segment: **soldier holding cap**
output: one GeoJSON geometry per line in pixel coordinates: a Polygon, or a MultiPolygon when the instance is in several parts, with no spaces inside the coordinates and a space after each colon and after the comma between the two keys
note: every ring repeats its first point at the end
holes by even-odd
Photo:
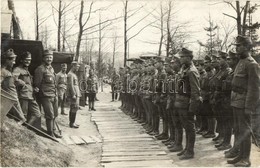
{"type": "Polygon", "coordinates": [[[252,41],[247,37],[242,36],[238,36],[236,40],[237,52],[240,59],[236,67],[234,72],[234,76],[232,80],[231,105],[233,109],[235,115],[235,119],[237,120],[239,125],[238,130],[238,139],[241,143],[240,144],[240,151],[239,156],[232,160],[231,160],[234,166],[241,167],[247,167],[251,165],[250,161],[251,143],[250,128],[251,124],[251,120],[250,118],[252,113],[255,113],[256,109],[257,102],[259,98],[259,86],[260,82],[259,75],[259,66],[256,61],[252,58],[250,54],[250,50],[252,47],[252,41]]]}
{"type": "Polygon", "coordinates": [[[80,90],[79,87],[78,79],[76,73],[79,69],[79,65],[77,61],[73,61],[72,63],[72,67],[68,74],[68,80],[67,95],[70,101],[69,122],[70,120],[69,126],[72,128],[76,128],[80,127],[76,124],[75,123],[76,115],[79,108],[79,100],[81,96],[80,90]]]}
{"type": "Polygon", "coordinates": [[[12,107],[16,109],[10,111],[10,112],[17,111],[15,112],[21,121],[21,122],[25,122],[26,120],[26,119],[22,111],[20,104],[19,104],[17,92],[15,84],[15,79],[12,73],[12,69],[15,62],[17,56],[14,52],[13,49],[8,49],[6,52],[1,55],[1,89],[2,89],[7,92],[11,94],[10,95],[14,96],[17,101],[14,105],[14,106],[12,107]]]}
{"type": "Polygon", "coordinates": [[[186,135],[186,146],[184,150],[177,154],[181,158],[178,158],[182,160],[194,158],[195,131],[195,126],[194,115],[197,109],[199,104],[202,100],[201,96],[200,95],[199,74],[198,70],[197,70],[192,61],[193,57],[193,52],[185,48],[181,48],[183,49],[179,52],[180,57],[180,61],[182,65],[178,79],[177,88],[176,92],[177,92],[175,101],[174,105],[176,108],[176,110],[180,117],[183,128],[184,127],[186,135]]]}
{"type": "Polygon", "coordinates": [[[51,64],[53,60],[53,55],[52,51],[48,50],[45,50],[43,54],[43,60],[42,65],[38,66],[35,71],[34,80],[34,84],[35,88],[39,90],[39,95],[40,101],[43,107],[44,112],[45,114],[47,131],[49,135],[54,137],[61,138],[61,135],[56,134],[54,131],[54,125],[55,119],[58,115],[58,101],[56,83],[56,78],[54,70],[51,64]]]}
{"type": "Polygon", "coordinates": [[[67,69],[67,65],[68,64],[65,63],[61,64],[61,70],[56,76],[57,85],[58,99],[58,106],[61,107],[61,114],[63,115],[67,115],[64,111],[64,106],[66,98],[67,81],[67,75],[66,73],[67,69]]]}
{"type": "Polygon", "coordinates": [[[33,85],[32,77],[29,71],[28,72],[28,68],[31,63],[31,53],[29,52],[23,52],[21,56],[21,62],[19,66],[15,68],[14,69],[13,73],[16,79],[16,83],[18,94],[19,101],[23,111],[27,119],[28,124],[33,125],[36,120],[41,117],[41,113],[38,105],[33,95],[33,88],[32,83],[33,85]]]}

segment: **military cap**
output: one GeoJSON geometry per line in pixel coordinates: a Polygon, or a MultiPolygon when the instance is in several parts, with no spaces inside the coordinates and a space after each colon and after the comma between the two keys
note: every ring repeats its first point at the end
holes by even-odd
{"type": "Polygon", "coordinates": [[[182,57],[189,57],[193,58],[193,52],[192,51],[185,48],[182,48],[180,52],[179,51],[179,56],[182,57]]]}
{"type": "Polygon", "coordinates": [[[236,43],[233,44],[236,45],[244,45],[252,47],[253,44],[251,39],[250,38],[246,36],[238,35],[236,38],[236,43]]]}
{"type": "Polygon", "coordinates": [[[80,64],[76,61],[72,61],[71,65],[78,65],[80,64]]]}
{"type": "Polygon", "coordinates": [[[50,50],[44,50],[43,55],[43,56],[52,55],[53,55],[53,52],[50,50]]]}
{"type": "Polygon", "coordinates": [[[61,66],[63,69],[65,67],[66,69],[67,65],[66,63],[62,63],[61,66]]]}
{"type": "Polygon", "coordinates": [[[228,55],[226,52],[222,51],[218,51],[218,54],[221,58],[226,59],[228,55]]]}
{"type": "Polygon", "coordinates": [[[31,53],[27,51],[25,53],[24,51],[21,55],[21,60],[27,59],[31,59],[31,53]]]}
{"type": "Polygon", "coordinates": [[[214,50],[213,50],[211,54],[213,56],[211,57],[220,58],[220,56],[218,52],[214,50]]]}
{"type": "Polygon", "coordinates": [[[11,49],[9,49],[3,54],[3,58],[15,58],[17,56],[14,52],[14,50],[10,48],[11,49]]]}

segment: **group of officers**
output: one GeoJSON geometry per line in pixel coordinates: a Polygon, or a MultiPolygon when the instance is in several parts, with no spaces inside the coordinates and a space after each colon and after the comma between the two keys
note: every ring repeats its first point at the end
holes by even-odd
{"type": "Polygon", "coordinates": [[[253,127],[258,130],[258,134],[253,134],[251,127],[251,116],[255,114],[259,118],[260,114],[259,89],[260,85],[259,72],[259,64],[251,57],[250,52],[252,46],[252,42],[248,37],[238,36],[236,39],[236,52],[229,51],[228,53],[221,51],[213,52],[211,56],[206,56],[204,60],[193,61],[193,52],[183,47],[177,54],[170,57],[142,57],[135,59],[133,63],[128,67],[120,69],[119,81],[113,80],[113,92],[119,92],[123,111],[137,121],[142,124],[148,134],[153,135],[167,146],[170,152],[178,152],[179,159],[183,160],[193,158],[196,133],[201,135],[205,138],[211,138],[215,143],[215,147],[219,150],[225,150],[225,157],[230,159],[226,162],[237,167],[250,167],[251,133],[256,144],[260,142],[259,121],[253,127]],[[162,118],[163,124],[162,132],[159,134],[159,128],[160,118],[162,118]],[[186,142],[184,147],[183,140],[183,128],[185,131],[185,137],[186,142]],[[231,146],[231,137],[234,133],[234,142],[231,146]]]}
{"type": "MultiPolygon", "coordinates": [[[[76,61],[71,62],[71,68],[67,75],[67,64],[65,63],[61,64],[61,71],[56,74],[52,66],[53,58],[53,52],[49,50],[44,50],[42,60],[42,64],[35,69],[34,76],[31,75],[28,69],[31,63],[32,57],[31,53],[27,51],[18,56],[18,66],[15,67],[17,55],[13,49],[9,49],[1,55],[1,90],[3,90],[16,99],[16,102],[10,111],[9,114],[19,119],[21,124],[26,122],[33,127],[43,113],[46,120],[47,133],[52,137],[61,138],[60,134],[55,132],[57,124],[55,120],[58,116],[58,110],[61,106],[61,114],[67,115],[64,110],[65,101],[68,101],[70,106],[69,115],[69,127],[74,128],[79,128],[79,125],[75,124],[76,116],[79,106],[79,100],[81,96],[81,91],[77,74],[80,64],[76,61]]],[[[97,80],[95,77],[92,69],[90,69],[88,79],[84,82],[87,86],[85,91],[88,92],[89,100],[90,110],[94,110],[94,100],[97,89],[97,80]]]]}

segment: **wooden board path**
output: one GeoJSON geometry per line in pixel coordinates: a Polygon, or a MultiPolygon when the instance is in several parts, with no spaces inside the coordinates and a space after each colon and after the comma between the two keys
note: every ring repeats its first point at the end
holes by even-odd
{"type": "Polygon", "coordinates": [[[171,158],[168,157],[166,152],[162,149],[156,140],[151,136],[145,133],[144,128],[138,123],[121,111],[112,106],[104,106],[97,107],[97,111],[95,113],[91,113],[91,120],[95,122],[102,137],[103,142],[102,145],[102,151],[101,164],[106,168],[115,167],[172,167],[173,165],[171,158]]]}

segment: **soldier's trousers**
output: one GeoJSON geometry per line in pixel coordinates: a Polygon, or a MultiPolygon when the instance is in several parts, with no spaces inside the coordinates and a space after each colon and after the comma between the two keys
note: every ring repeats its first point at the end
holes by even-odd
{"type": "Polygon", "coordinates": [[[77,99],[70,99],[70,104],[69,119],[70,125],[74,124],[74,123],[76,119],[76,115],[79,108],[79,97],[75,98],[77,99]]]}
{"type": "Polygon", "coordinates": [[[178,112],[177,108],[173,107],[172,113],[173,121],[173,125],[175,129],[175,144],[178,146],[182,145],[183,135],[183,128],[179,113],[178,112]]]}
{"type": "Polygon", "coordinates": [[[53,119],[57,117],[58,115],[58,98],[56,97],[42,97],[41,99],[41,103],[45,114],[45,118],[48,119],[52,120],[53,119]]]}
{"type": "Polygon", "coordinates": [[[260,105],[258,105],[257,109],[256,107],[256,112],[252,114],[252,129],[255,137],[258,144],[259,146],[260,144],[260,105]]]}
{"type": "Polygon", "coordinates": [[[245,114],[245,110],[246,109],[233,107],[234,115],[235,115],[234,117],[237,122],[238,132],[238,137],[237,141],[238,141],[240,152],[240,157],[245,159],[249,159],[251,150],[251,137],[250,133],[251,119],[249,114],[245,114]]]}
{"type": "Polygon", "coordinates": [[[113,84],[111,85],[112,95],[112,100],[117,100],[118,94],[116,89],[115,88],[115,84],[113,84]]]}
{"type": "Polygon", "coordinates": [[[39,118],[41,117],[41,113],[38,105],[36,101],[35,100],[19,99],[20,104],[23,112],[27,119],[28,122],[30,119],[31,118],[39,118]]]}
{"type": "Polygon", "coordinates": [[[64,113],[64,107],[66,99],[66,93],[65,95],[66,91],[66,90],[62,88],[59,88],[58,91],[58,107],[61,107],[61,113],[64,113]]]}
{"type": "Polygon", "coordinates": [[[181,122],[184,129],[185,129],[186,137],[186,146],[185,148],[188,153],[194,154],[194,150],[195,138],[195,125],[194,114],[193,112],[189,112],[188,109],[182,108],[178,108],[176,109],[180,117],[181,122]]]}

